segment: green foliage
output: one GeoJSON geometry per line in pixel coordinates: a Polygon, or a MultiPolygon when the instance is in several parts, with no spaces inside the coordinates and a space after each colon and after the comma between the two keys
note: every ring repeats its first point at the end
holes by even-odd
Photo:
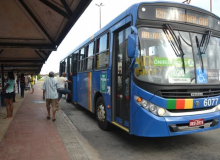
{"type": "Polygon", "coordinates": [[[41,79],[42,77],[41,78],[40,74],[37,75],[37,80],[41,79]]]}

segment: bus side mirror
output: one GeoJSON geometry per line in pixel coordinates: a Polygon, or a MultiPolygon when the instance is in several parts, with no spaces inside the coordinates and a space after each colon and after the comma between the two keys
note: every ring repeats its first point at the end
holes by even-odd
{"type": "Polygon", "coordinates": [[[134,58],[136,47],[136,42],[135,35],[131,34],[128,36],[127,51],[127,53],[129,58],[134,58]]]}
{"type": "Polygon", "coordinates": [[[129,58],[132,58],[132,60],[129,68],[132,72],[135,63],[138,52],[138,38],[137,29],[133,26],[131,26],[132,34],[131,33],[128,37],[127,49],[127,53],[129,58]]]}

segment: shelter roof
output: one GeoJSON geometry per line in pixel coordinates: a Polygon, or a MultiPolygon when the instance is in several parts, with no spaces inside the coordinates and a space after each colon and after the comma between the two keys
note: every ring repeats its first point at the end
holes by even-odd
{"type": "Polygon", "coordinates": [[[0,65],[3,64],[5,72],[13,70],[16,73],[35,74],[39,73],[44,63],[48,58],[52,51],[55,51],[72,27],[88,6],[92,0],[6,0],[1,0],[0,3],[0,65]]]}

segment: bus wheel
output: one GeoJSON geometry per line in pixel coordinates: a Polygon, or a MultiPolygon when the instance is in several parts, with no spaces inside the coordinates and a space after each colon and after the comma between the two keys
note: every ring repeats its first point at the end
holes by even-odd
{"type": "Polygon", "coordinates": [[[71,98],[70,94],[66,94],[65,97],[67,103],[70,103],[71,102],[71,98]]]}
{"type": "Polygon", "coordinates": [[[110,129],[110,123],[105,119],[107,119],[106,114],[105,105],[103,97],[99,97],[96,104],[96,113],[98,124],[101,129],[105,131],[110,129]]]}

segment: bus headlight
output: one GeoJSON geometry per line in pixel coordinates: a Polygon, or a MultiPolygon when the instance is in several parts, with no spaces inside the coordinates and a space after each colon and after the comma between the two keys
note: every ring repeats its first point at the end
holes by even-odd
{"type": "Polygon", "coordinates": [[[151,104],[149,105],[150,109],[151,112],[155,112],[157,109],[155,105],[151,104]]]}
{"type": "Polygon", "coordinates": [[[217,106],[217,110],[219,110],[220,112],[220,104],[218,105],[217,106]]]}
{"type": "Polygon", "coordinates": [[[166,112],[167,111],[163,108],[159,108],[158,111],[158,115],[160,116],[164,116],[166,112]]]}
{"type": "Polygon", "coordinates": [[[166,112],[166,111],[165,109],[155,105],[151,103],[150,102],[143,99],[138,96],[134,96],[135,101],[141,106],[145,109],[149,111],[155,115],[160,116],[165,116],[166,112]]]}
{"type": "Polygon", "coordinates": [[[146,100],[142,100],[141,104],[144,108],[148,110],[149,108],[148,102],[146,100]]]}

